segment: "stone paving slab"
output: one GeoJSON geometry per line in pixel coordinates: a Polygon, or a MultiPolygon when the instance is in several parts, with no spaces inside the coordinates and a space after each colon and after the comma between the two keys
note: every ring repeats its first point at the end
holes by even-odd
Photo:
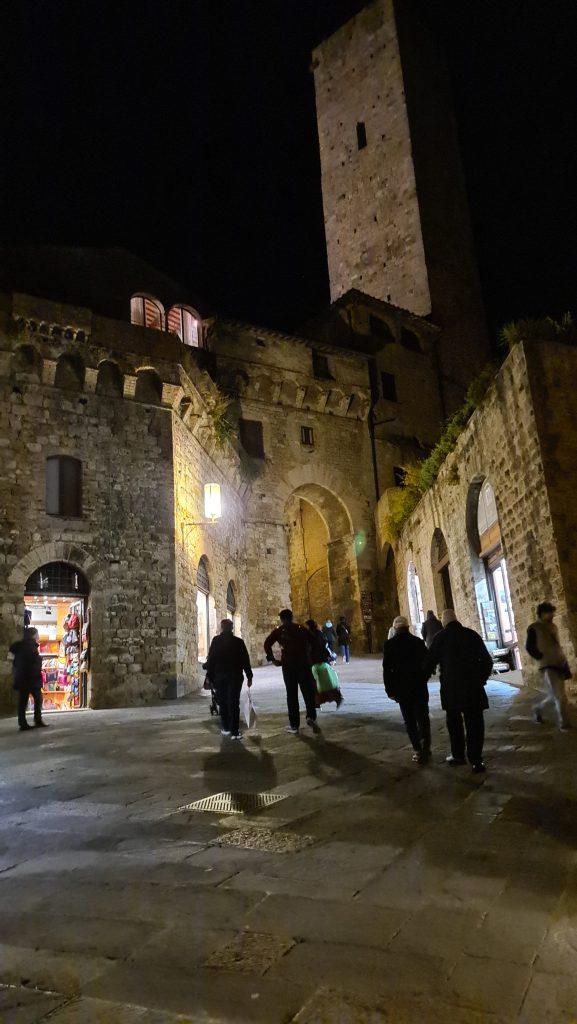
{"type": "Polygon", "coordinates": [[[41,992],[20,987],[8,987],[0,985],[0,1024],[35,1024],[48,1014],[53,1012],[65,1003],[65,997],[61,995],[41,992]]]}
{"type": "MultiPolygon", "coordinates": [[[[434,759],[425,770],[414,764],[397,708],[386,700],[381,685],[348,682],[344,707],[321,714],[323,737],[286,735],[283,688],[258,669],[259,733],[240,745],[223,743],[204,696],[171,705],[52,717],[50,736],[16,733],[13,722],[0,722],[3,765],[0,795],[0,980],[14,986],[17,1015],[51,998],[56,1024],[150,1024],[317,1021],[409,1024],[575,1024],[577,957],[577,795],[575,791],[576,736],[538,727],[529,719],[527,695],[498,684],[489,684],[490,711],[486,714],[488,775],[474,779],[467,767],[453,772],[442,762],[448,744],[436,686],[432,687],[434,759]],[[179,804],[229,789],[287,794],[281,804],[257,815],[170,814],[179,804]],[[264,850],[225,845],[239,828],[248,830],[264,850]],[[299,849],[273,852],[283,833],[315,841],[299,849]],[[223,962],[203,966],[217,952],[223,962]]],[[[379,681],[377,660],[346,670],[379,681]]],[[[30,1024],[26,1015],[12,1024],[30,1024]]]]}

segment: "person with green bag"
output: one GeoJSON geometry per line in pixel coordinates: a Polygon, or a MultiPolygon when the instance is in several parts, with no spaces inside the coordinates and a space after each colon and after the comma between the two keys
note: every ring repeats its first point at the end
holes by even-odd
{"type": "Polygon", "coordinates": [[[332,658],[332,653],[323,633],[319,628],[315,620],[309,619],[305,624],[311,635],[311,653],[312,671],[316,686],[316,702],[318,708],[322,703],[335,702],[338,708],[344,699],[340,690],[338,675],[331,664],[332,658]]]}

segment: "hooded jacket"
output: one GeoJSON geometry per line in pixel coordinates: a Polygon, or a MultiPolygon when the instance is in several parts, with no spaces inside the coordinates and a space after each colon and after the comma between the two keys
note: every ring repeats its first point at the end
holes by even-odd
{"type": "Polygon", "coordinates": [[[440,692],[442,708],[446,711],[482,710],[489,707],[485,686],[492,669],[493,661],[480,635],[475,631],[465,627],[457,621],[448,623],[435,637],[426,657],[426,670],[429,677],[440,665],[440,692]]]}

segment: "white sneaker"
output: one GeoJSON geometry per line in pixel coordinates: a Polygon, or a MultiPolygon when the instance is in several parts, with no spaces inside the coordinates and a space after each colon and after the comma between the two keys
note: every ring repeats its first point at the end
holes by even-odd
{"type": "Polygon", "coordinates": [[[299,729],[293,727],[289,725],[289,726],[286,727],[286,732],[291,734],[296,735],[299,733],[299,729]]]}
{"type": "Polygon", "coordinates": [[[239,733],[231,736],[231,739],[235,741],[242,741],[242,735],[239,731],[239,733]]]}
{"type": "Polygon", "coordinates": [[[224,736],[230,737],[231,736],[231,732],[223,729],[221,729],[221,735],[224,736]]]}

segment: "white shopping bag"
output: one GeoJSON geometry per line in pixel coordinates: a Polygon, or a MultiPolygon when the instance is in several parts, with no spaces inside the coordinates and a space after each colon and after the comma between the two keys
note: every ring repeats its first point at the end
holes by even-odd
{"type": "Polygon", "coordinates": [[[250,729],[255,726],[257,717],[251,696],[250,688],[244,687],[241,696],[241,712],[247,728],[250,729]]]}

